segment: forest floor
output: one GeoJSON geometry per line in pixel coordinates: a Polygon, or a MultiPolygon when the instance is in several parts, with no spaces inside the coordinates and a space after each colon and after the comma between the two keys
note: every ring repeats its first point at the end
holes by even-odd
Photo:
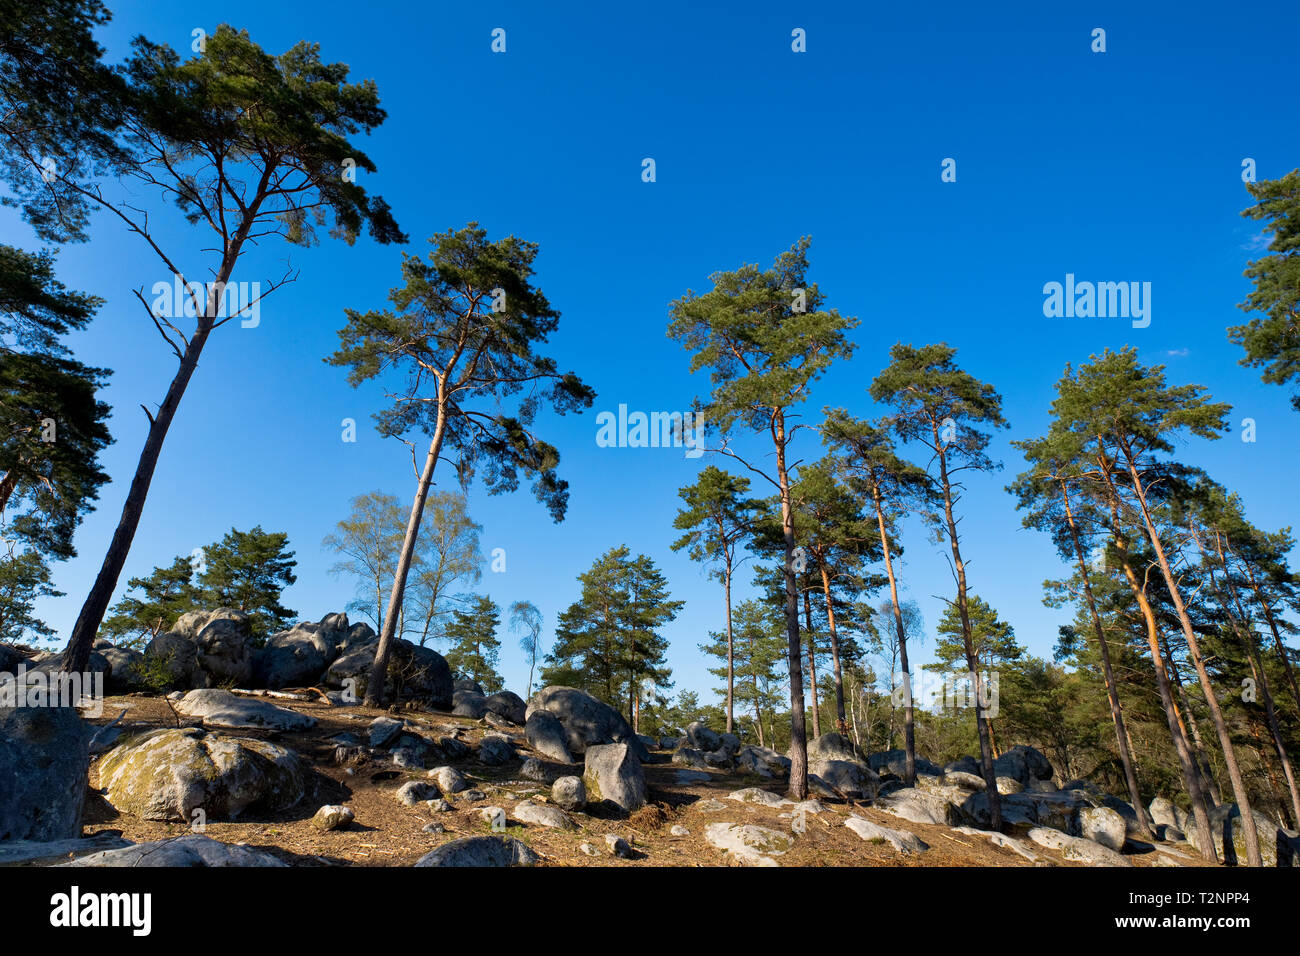
{"type": "MultiPolygon", "coordinates": [[[[276,699],[276,704],[317,718],[310,732],[269,735],[239,731],[233,735],[263,737],[297,751],[313,769],[305,799],[288,811],[229,822],[208,822],[204,831],[211,839],[265,850],[292,865],[409,866],[426,853],[452,840],[491,832],[478,810],[498,805],[509,815],[517,802],[550,792],[547,785],[518,776],[519,760],[504,767],[485,766],[472,757],[453,764],[486,799],[469,803],[461,793],[448,798],[455,809],[439,813],[399,804],[393,793],[407,780],[427,780],[424,772],[400,770],[378,762],[354,767],[353,775],[333,762],[333,735],[349,732],[365,739],[368,723],[387,711],[276,699]],[[353,810],[356,820],[346,829],[322,832],[310,824],[317,809],[324,804],[345,804],[353,810]],[[445,833],[428,833],[422,828],[435,821],[445,826],[445,833]]],[[[579,830],[573,832],[509,822],[508,832],[540,854],[543,866],[727,866],[735,862],[704,838],[709,823],[754,824],[790,833],[789,809],[728,800],[728,794],[753,785],[783,795],[782,783],[715,771],[707,779],[681,783],[667,752],[655,752],[644,767],[649,803],[627,819],[594,811],[569,813],[579,830]],[[636,852],[634,860],[612,856],[605,845],[606,833],[624,838],[636,852]],[[590,856],[580,848],[584,842],[599,848],[599,856],[590,856]],[[669,831],[679,824],[690,832],[677,837],[669,831]]],[[[956,832],[944,826],[911,823],[873,807],[821,799],[828,812],[807,815],[807,827],[787,853],[775,858],[780,866],[1078,866],[1055,851],[1030,844],[1039,861],[1035,864],[980,837],[956,832]],[[912,832],[931,847],[921,854],[899,854],[883,841],[865,841],[843,824],[851,813],[883,826],[912,832]]],[[[87,802],[85,835],[111,832],[137,843],[184,835],[190,826],[144,820],[120,813],[100,797],[87,802]]],[[[161,727],[198,726],[199,722],[179,717],[165,698],[135,695],[106,698],[101,725],[126,710],[121,722],[130,734],[161,727]]],[[[493,729],[480,721],[429,711],[404,711],[399,715],[435,739],[463,727],[463,741],[474,742],[493,729]]],[[[1129,855],[1135,866],[1170,865],[1165,853],[1148,852],[1129,855]]],[[[520,727],[511,737],[522,758],[531,754],[520,727]]],[[[91,763],[90,790],[100,788],[96,763],[91,763]]],[[[1182,847],[1189,866],[1197,863],[1190,848],[1182,847]]],[[[581,763],[570,772],[581,776],[581,763]]]]}

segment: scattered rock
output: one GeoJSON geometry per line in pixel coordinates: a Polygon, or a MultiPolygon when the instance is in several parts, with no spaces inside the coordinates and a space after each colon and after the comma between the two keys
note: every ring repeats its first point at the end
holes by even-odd
{"type": "Polygon", "coordinates": [[[369,726],[369,747],[376,749],[383,749],[389,746],[402,733],[404,726],[403,722],[394,718],[381,716],[375,719],[369,726]]]}
{"type": "Polygon", "coordinates": [[[501,766],[516,759],[516,754],[513,746],[508,739],[498,736],[490,735],[484,737],[480,743],[478,753],[479,760],[483,763],[490,766],[501,766]]]}
{"type": "Polygon", "coordinates": [[[523,823],[549,828],[574,831],[578,829],[576,824],[558,807],[544,805],[531,801],[522,801],[514,807],[513,815],[516,820],[523,823]]]}
{"type": "Polygon", "coordinates": [[[670,834],[674,836],[689,836],[691,831],[686,827],[682,825],[673,825],[670,829],[670,834]]]}
{"type": "Polygon", "coordinates": [[[222,843],[203,835],[193,833],[173,838],[139,844],[92,854],[61,865],[77,867],[284,867],[284,863],[271,854],[247,847],[222,843]]]}
{"type": "Polygon", "coordinates": [[[408,781],[400,786],[395,792],[395,799],[404,806],[413,807],[419,804],[439,798],[440,794],[435,786],[419,781],[408,781]]]}
{"type": "Polygon", "coordinates": [[[624,812],[629,813],[638,809],[646,803],[646,788],[644,774],[640,762],[635,755],[630,743],[609,744],[588,746],[585,753],[585,765],[583,779],[590,802],[606,801],[624,812]]]}
{"type": "Polygon", "coordinates": [[[422,832],[433,834],[441,834],[446,832],[446,828],[443,824],[436,822],[431,822],[422,827],[422,832]]]}
{"type": "Polygon", "coordinates": [[[528,716],[525,723],[525,737],[530,747],[545,758],[563,763],[572,763],[573,759],[567,744],[567,734],[564,726],[554,714],[545,710],[534,710],[528,716]]]}
{"type": "Polygon", "coordinates": [[[481,807],[479,811],[480,818],[491,827],[494,831],[504,831],[507,825],[507,818],[504,809],[496,806],[481,807]]]}
{"type": "Polygon", "coordinates": [[[708,842],[743,865],[762,866],[770,867],[779,865],[774,858],[785,854],[793,845],[794,839],[790,834],[760,826],[721,822],[706,825],[705,837],[708,842]]]}
{"type": "Polygon", "coordinates": [[[586,806],[587,798],[586,788],[582,778],[577,776],[565,776],[557,779],[551,788],[551,801],[564,810],[573,812],[581,810],[586,806]]]}
{"type": "Polygon", "coordinates": [[[1029,839],[1041,846],[1059,851],[1064,859],[1094,866],[1132,866],[1131,861],[1117,852],[1090,840],[1068,835],[1054,829],[1039,827],[1030,830],[1028,834],[1029,839]]]}
{"type": "Polygon", "coordinates": [[[1108,807],[1086,807],[1079,812],[1080,835],[1101,845],[1117,852],[1123,848],[1126,839],[1127,829],[1125,819],[1115,810],[1108,807]]]}
{"type": "Polygon", "coordinates": [[[314,827],[323,831],[330,831],[345,828],[355,820],[355,814],[349,807],[338,805],[325,805],[320,808],[313,817],[311,822],[314,827]]]}
{"type": "Polygon", "coordinates": [[[790,805],[793,801],[759,788],[746,788],[729,794],[727,799],[741,802],[754,803],[770,807],[790,805]]]}
{"type": "Polygon", "coordinates": [[[88,780],[90,730],[75,709],[60,707],[0,708],[0,841],[21,840],[44,841],[71,839],[81,837],[81,820],[88,780]]]}
{"type": "Polygon", "coordinates": [[[497,836],[478,836],[456,840],[443,845],[420,858],[413,866],[420,867],[470,867],[531,866],[539,861],[538,855],[516,838],[497,836]]]}
{"type": "Polygon", "coordinates": [[[928,850],[929,846],[909,831],[892,829],[878,825],[862,817],[852,816],[845,821],[845,826],[854,832],[865,841],[883,840],[888,843],[900,854],[920,853],[928,850]]]}
{"type": "Polygon", "coordinates": [[[318,723],[315,718],[261,700],[239,697],[227,691],[214,688],[190,690],[174,705],[177,712],[187,717],[200,719],[205,728],[229,730],[261,730],[281,732],[308,730],[318,723]]]}
{"type": "Polygon", "coordinates": [[[463,775],[455,768],[448,766],[443,766],[432,769],[428,772],[427,776],[435,781],[442,794],[447,795],[458,793],[467,789],[468,785],[463,775]]]}
{"type": "Polygon", "coordinates": [[[501,691],[486,697],[485,702],[486,711],[497,715],[517,725],[523,725],[526,721],[527,705],[519,696],[509,691],[501,691]]]}
{"type": "Polygon", "coordinates": [[[528,717],[539,710],[549,711],[558,719],[565,729],[567,749],[574,755],[584,754],[589,746],[626,743],[637,760],[643,762],[648,759],[648,754],[628,723],[618,711],[592,696],[574,688],[559,686],[550,686],[537,691],[528,707],[528,717]]]}

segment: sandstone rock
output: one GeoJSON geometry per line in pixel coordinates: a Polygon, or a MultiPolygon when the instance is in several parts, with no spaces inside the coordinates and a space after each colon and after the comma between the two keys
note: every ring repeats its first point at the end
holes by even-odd
{"type": "Polygon", "coordinates": [[[173,688],[188,688],[192,686],[198,658],[197,648],[192,641],[176,633],[164,632],[155,636],[145,648],[143,666],[164,675],[167,681],[167,686],[173,688]]]}
{"type": "Polygon", "coordinates": [[[542,805],[532,801],[523,801],[515,806],[513,813],[514,818],[523,823],[554,829],[571,830],[578,830],[576,825],[559,807],[542,805]]]}
{"type": "Polygon", "coordinates": [[[286,865],[271,854],[247,847],[222,843],[200,834],[191,833],[178,837],[139,844],[88,855],[61,865],[76,867],[282,867],[286,865]]]}
{"type": "Polygon", "coordinates": [[[106,788],[108,801],[118,810],[148,820],[193,822],[195,810],[202,810],[208,821],[235,820],[247,811],[276,812],[296,805],[304,795],[308,770],[296,752],[264,741],[205,732],[197,728],[155,730],[125,741],[102,758],[98,767],[101,786],[106,788]]]}
{"type": "Polygon", "coordinates": [[[486,710],[499,716],[515,724],[523,725],[526,721],[527,705],[519,696],[509,691],[501,691],[486,697],[485,702],[486,710]]]}
{"type": "Polygon", "coordinates": [[[513,745],[504,737],[489,735],[482,739],[479,746],[478,757],[481,762],[490,766],[500,766],[517,759],[513,745]]]}
{"type": "Polygon", "coordinates": [[[770,807],[775,807],[792,804],[793,802],[776,794],[757,788],[752,787],[733,792],[726,798],[739,802],[754,803],[770,807]]]}
{"type": "Polygon", "coordinates": [[[1028,834],[1029,839],[1041,846],[1059,851],[1064,859],[1094,866],[1133,866],[1130,860],[1113,850],[1087,839],[1068,835],[1054,829],[1040,827],[1030,830],[1028,834]]]}
{"type": "Polygon", "coordinates": [[[423,802],[434,800],[440,796],[438,790],[432,785],[419,781],[408,781],[400,786],[394,793],[395,799],[404,806],[414,807],[423,802]]]}
{"type": "Polygon", "coordinates": [[[624,812],[631,813],[646,804],[646,790],[644,774],[640,763],[628,742],[602,745],[589,745],[586,750],[583,780],[590,802],[606,801],[624,812]]]}
{"type": "Polygon", "coordinates": [[[720,735],[709,728],[702,721],[694,721],[686,727],[686,735],[691,747],[706,753],[718,750],[722,743],[720,735]]]}
{"type": "Polygon", "coordinates": [[[239,697],[225,690],[208,688],[189,691],[174,706],[178,713],[188,717],[201,719],[205,728],[229,730],[262,730],[282,732],[307,730],[315,726],[317,722],[315,718],[261,700],[239,697]]]}
{"type": "Polygon", "coordinates": [[[1117,852],[1123,848],[1127,831],[1125,820],[1117,811],[1108,807],[1086,807],[1079,812],[1080,836],[1093,841],[1117,852]]]}
{"type": "Polygon", "coordinates": [[[452,841],[421,857],[413,866],[420,867],[474,867],[531,866],[539,861],[538,855],[517,839],[499,836],[476,836],[452,841]]]}
{"type": "MultiPolygon", "coordinates": [[[[1220,861],[1228,865],[1247,866],[1245,837],[1240,811],[1236,803],[1222,805],[1210,811],[1210,824],[1216,852],[1220,861]]],[[[1263,867],[1300,867],[1300,833],[1284,830],[1258,810],[1253,810],[1263,867]]],[[[1199,852],[1203,849],[1198,828],[1190,824],[1186,838],[1199,852]]]]}
{"type": "Polygon", "coordinates": [[[928,850],[929,846],[909,831],[892,829],[880,826],[862,817],[852,816],[845,821],[845,826],[854,832],[865,841],[883,840],[893,847],[900,854],[920,853],[928,850]]]}
{"type": "Polygon", "coordinates": [[[487,700],[483,695],[470,691],[454,691],[452,713],[457,716],[473,719],[481,719],[487,712],[487,700]]]}
{"type": "Polygon", "coordinates": [[[311,822],[314,827],[323,831],[342,829],[351,824],[355,818],[355,814],[349,807],[338,805],[325,805],[318,809],[311,822]]]}
{"type": "Polygon", "coordinates": [[[606,845],[612,855],[625,859],[633,859],[635,855],[631,847],[625,839],[614,834],[606,834],[605,839],[606,845]]]}
{"type": "Polygon", "coordinates": [[[622,715],[612,707],[577,689],[560,686],[549,686],[538,691],[530,702],[527,712],[529,716],[539,710],[545,710],[555,715],[565,729],[568,751],[575,755],[583,755],[589,746],[616,743],[626,743],[637,760],[644,762],[649,755],[622,715]]]}
{"type": "MultiPolygon", "coordinates": [[[[887,751],[874,753],[867,758],[868,766],[877,773],[889,772],[900,778],[905,778],[906,766],[906,751],[901,748],[887,751]]],[[[939,776],[943,773],[942,769],[917,753],[915,760],[915,769],[918,774],[926,774],[932,776],[939,776]]]]}
{"type": "Polygon", "coordinates": [[[761,826],[720,822],[707,825],[705,829],[705,838],[712,845],[743,865],[772,867],[779,865],[775,858],[784,854],[792,848],[795,839],[789,834],[761,826]]]}
{"type": "Polygon", "coordinates": [[[531,747],[545,758],[563,763],[572,763],[573,759],[568,748],[567,735],[564,726],[554,714],[545,710],[534,710],[528,716],[525,723],[525,738],[531,747]]]}
{"type": "Polygon", "coordinates": [[[75,709],[60,707],[0,708],[0,841],[26,840],[39,841],[63,840],[80,837],[82,815],[88,778],[90,730],[75,709]]]}
{"type": "Polygon", "coordinates": [[[463,775],[455,768],[448,766],[442,766],[430,770],[427,776],[435,781],[437,786],[443,795],[449,795],[461,792],[467,789],[468,785],[463,775]]]}
{"type": "Polygon", "coordinates": [[[558,806],[567,811],[579,811],[585,807],[587,800],[586,788],[581,777],[575,776],[564,776],[556,780],[551,789],[551,799],[558,806]]]}

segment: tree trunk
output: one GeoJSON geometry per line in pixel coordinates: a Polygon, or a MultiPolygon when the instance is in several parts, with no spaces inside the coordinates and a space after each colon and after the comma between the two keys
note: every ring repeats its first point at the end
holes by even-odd
{"type": "Polygon", "coordinates": [[[808,789],[807,772],[807,750],[802,669],[802,650],[799,632],[797,586],[793,564],[795,547],[793,516],[790,499],[790,482],[786,466],[785,447],[786,438],[783,418],[777,416],[772,423],[776,455],[784,547],[784,576],[786,596],[786,623],[788,643],[789,692],[791,703],[791,730],[789,794],[793,799],[801,801],[807,798],[808,789]]]}
{"type": "Polygon", "coordinates": [[[953,507],[951,483],[946,465],[946,456],[939,438],[937,422],[932,422],[936,452],[939,465],[947,529],[958,587],[957,602],[962,631],[966,659],[974,686],[976,702],[976,722],[981,751],[982,765],[989,805],[992,830],[1001,830],[1002,820],[988,722],[984,715],[984,696],[977,658],[973,644],[967,596],[967,585],[964,564],[961,556],[953,507]]]}
{"type": "Polygon", "coordinates": [[[1161,536],[1155,527],[1146,500],[1145,491],[1132,454],[1127,444],[1122,444],[1129,473],[1138,501],[1144,524],[1184,634],[1192,662],[1196,670],[1220,743],[1228,773],[1242,820],[1248,822],[1242,828],[1246,845],[1248,864],[1253,867],[1263,866],[1257,828],[1249,823],[1253,820],[1250,802],[1236,758],[1231,738],[1206,667],[1188,614],[1182,601],[1181,592],[1165,552],[1161,536]]]}
{"type": "Polygon", "coordinates": [[[1073,515],[1068,488],[1064,480],[1059,483],[1069,529],[1080,571],[1084,593],[1094,627],[1103,666],[1103,674],[1122,767],[1130,797],[1138,818],[1139,827],[1143,836],[1152,839],[1153,835],[1145,804],[1139,788],[1111,661],[1108,644],[1091,585],[1089,570],[1073,515]]]}
{"type": "MultiPolygon", "coordinates": [[[[1255,596],[1263,611],[1273,637],[1278,654],[1282,662],[1293,698],[1295,702],[1298,716],[1300,714],[1300,687],[1297,682],[1293,667],[1282,639],[1270,604],[1263,596],[1261,589],[1249,564],[1244,564],[1255,596]]],[[[1300,827],[1300,820],[1296,823],[1300,827]]]]}
{"type": "Polygon", "coordinates": [[[126,561],[140,520],[164,441],[212,329],[218,302],[215,290],[223,287],[231,268],[226,266],[219,281],[209,289],[204,319],[200,321],[184,352],[179,367],[157,412],[151,419],[150,427],[116,528],[98,574],[76,620],[64,656],[62,671],[80,673],[86,669],[94,642],[126,561]]]}
{"type": "Polygon", "coordinates": [[[832,656],[833,674],[835,684],[837,732],[841,734],[847,734],[847,726],[841,662],[840,658],[836,623],[831,592],[829,575],[824,564],[819,563],[825,599],[832,656]]]}
{"type": "Polygon", "coordinates": [[[419,481],[409,517],[402,548],[374,662],[366,688],[365,705],[371,707],[384,707],[385,684],[391,648],[400,615],[407,579],[412,562],[419,530],[435,467],[442,448],[446,425],[446,411],[440,400],[435,431],[419,481]]]}
{"type": "MultiPolygon", "coordinates": [[[[913,786],[915,782],[915,734],[914,705],[911,687],[909,663],[905,630],[884,515],[882,497],[877,483],[872,481],[872,494],[875,507],[885,566],[889,582],[891,600],[898,644],[904,691],[905,786],[913,786]]],[[[891,735],[890,744],[892,748],[892,717],[891,713],[891,735]]]]}
{"type": "Polygon", "coordinates": [[[804,592],[805,627],[807,632],[810,685],[812,704],[813,737],[821,737],[820,720],[820,702],[817,679],[817,671],[815,657],[815,632],[812,626],[811,615],[810,594],[806,586],[804,592]]]}
{"type": "Polygon", "coordinates": [[[1160,644],[1157,622],[1150,604],[1130,562],[1126,546],[1119,528],[1117,507],[1112,502],[1112,513],[1115,523],[1112,534],[1122,571],[1133,595],[1138,604],[1144,621],[1148,646],[1156,675],[1158,688],[1167,719],[1171,738],[1184,776],[1184,785],[1189,797],[1200,840],[1202,856],[1209,862],[1218,863],[1199,772],[1176,711],[1173,695],[1160,644]]]}
{"type": "Polygon", "coordinates": [[[731,587],[732,568],[729,560],[725,567],[724,585],[726,604],[727,642],[727,688],[726,711],[726,733],[733,733],[734,678],[734,650],[731,587]]]}

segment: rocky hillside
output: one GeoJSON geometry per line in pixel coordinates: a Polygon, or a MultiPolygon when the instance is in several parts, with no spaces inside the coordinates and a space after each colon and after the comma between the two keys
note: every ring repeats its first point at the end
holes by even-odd
{"type": "MultiPolygon", "coordinates": [[[[0,802],[0,862],[11,864],[118,865],[549,865],[815,865],[1182,866],[1202,864],[1179,810],[1159,796],[1151,804],[1156,840],[1142,840],[1132,807],[1083,781],[1054,781],[1049,761],[1031,747],[1003,752],[996,766],[1004,820],[1003,832],[988,831],[988,799],[973,757],[941,767],[919,758],[915,786],[903,785],[901,750],[865,755],[834,733],[809,743],[812,798],[799,804],[785,798],[788,758],[695,723],[679,738],[637,736],[618,712],[579,690],[548,686],[526,702],[510,691],[486,696],[475,684],[454,681],[441,655],[406,644],[398,658],[392,690],[401,702],[384,712],[356,704],[374,652],[374,633],[337,613],[282,633],[255,649],[239,612],[220,610],[186,617],[141,655],[100,644],[95,661],[113,689],[102,716],[89,723],[60,709],[0,709],[0,778],[17,781],[0,802]],[[162,673],[176,689],[162,693],[132,689],[162,673]]],[[[1300,859],[1300,839],[1258,816],[1268,866],[1290,865],[1300,859]]],[[[1234,806],[1216,810],[1215,829],[1220,857],[1244,853],[1234,806]]]]}

